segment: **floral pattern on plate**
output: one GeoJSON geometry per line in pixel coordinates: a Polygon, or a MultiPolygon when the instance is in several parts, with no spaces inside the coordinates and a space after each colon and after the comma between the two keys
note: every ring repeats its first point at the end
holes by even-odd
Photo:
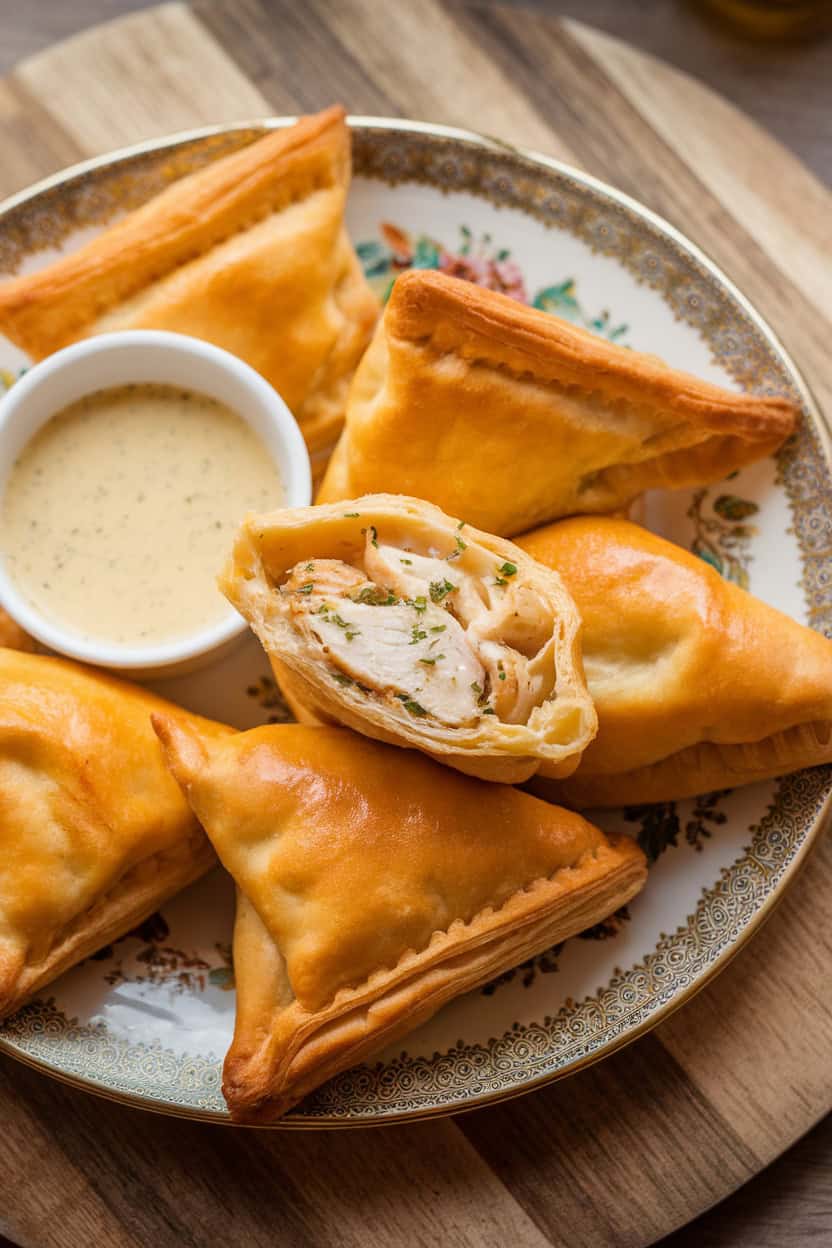
{"type": "Polygon", "coordinates": [[[459,242],[454,250],[425,234],[412,235],[402,228],[384,221],[379,226],[380,240],[363,241],[355,245],[366,277],[384,303],[397,274],[409,269],[435,269],[482,286],[542,310],[559,315],[612,341],[624,341],[628,330],[626,322],[614,323],[606,308],[593,317],[587,314],[578,299],[575,279],[571,277],[538,289],[532,299],[528,296],[526,278],[508,248],[497,246],[488,232],[476,237],[467,225],[459,226],[459,242]]]}

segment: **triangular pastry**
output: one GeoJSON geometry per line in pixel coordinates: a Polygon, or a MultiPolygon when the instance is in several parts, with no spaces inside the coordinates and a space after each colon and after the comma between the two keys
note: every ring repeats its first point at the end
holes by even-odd
{"type": "Polygon", "coordinates": [[[596,729],[596,717],[581,671],[578,612],[558,576],[532,561],[515,546],[450,517],[431,504],[400,496],[376,495],[327,506],[282,510],[245,519],[219,585],[256,632],[274,665],[277,677],[298,718],[306,722],[337,722],[389,743],[418,748],[461,770],[484,779],[515,782],[529,778],[545,760],[551,771],[564,775],[573,770],[596,729]]]}
{"type": "Polygon", "coordinates": [[[546,312],[534,310],[510,298],[438,272],[415,269],[397,278],[379,328],[356,374],[350,391],[345,429],[324,478],[318,501],[329,502],[383,489],[422,497],[490,532],[509,537],[559,517],[579,513],[618,511],[648,488],[689,486],[713,481],[776,450],[795,427],[797,408],[786,399],[734,393],[663,365],[657,358],[615,345],[546,312]]]}
{"type": "Polygon", "coordinates": [[[335,107],[282,128],[180,180],[79,249],[40,270],[0,284],[0,330],[36,361],[71,342],[108,330],[151,328],[187,333],[229,350],[249,363],[279,390],[298,420],[312,450],[333,441],[342,421],[348,383],[376,322],[378,307],[343,226],[343,213],[350,176],[350,139],[342,108],[335,107]]]}
{"type": "Polygon", "coordinates": [[[206,871],[215,861],[212,850],[168,771],[149,719],[154,711],[197,725],[207,739],[229,730],[186,713],[147,692],[63,660],[0,649],[0,1019],[12,1013],[38,989],[151,914],[161,903],[206,871]]]}
{"type": "Polygon", "coordinates": [[[234,1120],[255,1123],[271,1122],[329,1077],[374,1053],[432,1016],[445,1002],[609,915],[638,892],[647,876],[643,854],[629,838],[609,839],[585,820],[506,786],[485,784],[439,767],[416,752],[396,751],[343,729],[289,725],[264,727],[211,743],[179,722],[153,718],[172,769],[238,888],[238,913],[233,941],[238,1010],[234,1038],[225,1062],[223,1090],[234,1120]]]}
{"type": "Polygon", "coordinates": [[[583,619],[583,650],[586,675],[599,717],[599,731],[575,774],[566,781],[546,784],[546,794],[580,807],[612,806],[670,800],[765,779],[832,760],[832,642],[723,579],[706,561],[627,521],[586,517],[563,521],[517,540],[534,558],[558,570],[575,598],[583,619]]]}

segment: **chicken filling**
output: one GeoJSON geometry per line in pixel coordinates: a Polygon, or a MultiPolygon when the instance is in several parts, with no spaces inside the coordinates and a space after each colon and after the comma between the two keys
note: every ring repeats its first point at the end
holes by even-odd
{"type": "Polygon", "coordinates": [[[521,581],[514,563],[492,561],[487,570],[467,571],[457,559],[467,547],[460,538],[457,552],[448,558],[418,553],[382,543],[373,527],[368,530],[362,568],[334,559],[317,559],[294,566],[279,589],[292,623],[308,647],[317,652],[336,683],[401,707],[409,716],[434,719],[449,727],[469,726],[489,715],[508,723],[526,723],[533,712],[551,693],[555,682],[552,609],[537,590],[521,581]]]}

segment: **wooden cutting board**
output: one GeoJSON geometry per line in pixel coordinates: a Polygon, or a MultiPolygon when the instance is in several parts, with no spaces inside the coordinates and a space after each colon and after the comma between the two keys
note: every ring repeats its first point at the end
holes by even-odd
{"type": "MultiPolygon", "coordinates": [[[[651,1035],[596,1067],[532,1095],[462,1117],[366,1133],[244,1133],[141,1113],[67,1088],[5,1058],[0,1061],[3,1179],[0,1230],[22,1245],[246,1245],[509,1245],[513,1248],[643,1246],[686,1222],[756,1173],[832,1107],[832,935],[827,918],[832,885],[832,846],[827,838],[771,921],[716,982],[651,1035]]],[[[380,4],[375,0],[271,0],[267,9],[257,0],[199,0],[163,5],[91,30],[21,64],[0,86],[0,191],[7,193],[83,157],[194,125],[316,109],[338,98],[354,113],[390,114],[467,126],[550,153],[616,184],[671,220],[714,256],[768,318],[802,367],[822,406],[832,413],[830,195],[798,161],[723,100],[667,66],[576,23],[512,7],[424,0],[380,4]]]]}

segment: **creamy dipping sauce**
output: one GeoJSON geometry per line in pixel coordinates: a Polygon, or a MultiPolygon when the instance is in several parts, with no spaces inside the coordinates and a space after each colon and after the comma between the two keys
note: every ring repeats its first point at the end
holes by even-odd
{"type": "Polygon", "coordinates": [[[0,518],[0,541],[8,572],[20,590],[41,613],[89,640],[143,645],[177,640],[220,622],[230,609],[214,583],[236,526],[247,510],[265,510],[282,505],[284,493],[277,469],[260,439],[232,409],[209,397],[177,387],[143,383],[102,390],[82,398],[53,416],[24,448],[8,476],[0,518]]]}

